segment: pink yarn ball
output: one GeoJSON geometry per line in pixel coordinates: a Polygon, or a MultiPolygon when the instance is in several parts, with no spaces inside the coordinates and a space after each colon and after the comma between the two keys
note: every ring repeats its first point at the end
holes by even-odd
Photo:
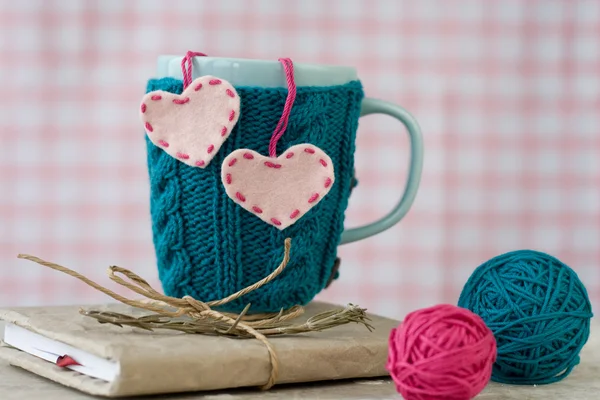
{"type": "Polygon", "coordinates": [[[392,330],[390,335],[388,361],[386,367],[394,381],[398,392],[407,400],[469,400],[479,394],[490,380],[493,364],[496,358],[496,342],[493,334],[481,318],[469,310],[451,305],[444,304],[415,311],[407,315],[404,321],[397,328],[392,330]]]}

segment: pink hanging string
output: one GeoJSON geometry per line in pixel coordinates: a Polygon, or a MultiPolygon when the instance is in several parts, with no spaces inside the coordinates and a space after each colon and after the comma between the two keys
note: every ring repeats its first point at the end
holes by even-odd
{"type": "MultiPolygon", "coordinates": [[[[296,86],[294,78],[294,72],[293,61],[289,58],[281,58],[277,60],[282,63],[286,79],[288,89],[288,93],[282,115],[272,135],[269,146],[269,156],[275,158],[276,156],[276,147],[279,140],[285,132],[291,111],[296,95],[296,86]]],[[[205,53],[188,51],[182,60],[181,64],[183,79],[183,90],[191,84],[192,80],[193,57],[200,56],[207,56],[205,53]]]]}
{"type": "Polygon", "coordinates": [[[183,77],[183,89],[187,88],[192,81],[192,75],[193,57],[200,56],[208,56],[205,54],[200,52],[196,52],[188,51],[182,60],[181,65],[183,77]]]}
{"type": "Polygon", "coordinates": [[[278,141],[284,133],[286,129],[289,117],[296,95],[296,86],[294,78],[294,69],[292,60],[288,58],[280,58],[279,60],[283,66],[286,78],[288,89],[288,93],[282,115],[272,135],[269,146],[269,156],[275,158],[276,156],[276,146],[278,141]]]}

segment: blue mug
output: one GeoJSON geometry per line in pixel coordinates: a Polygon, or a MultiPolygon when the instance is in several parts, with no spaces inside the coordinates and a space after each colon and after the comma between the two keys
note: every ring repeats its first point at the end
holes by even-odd
{"type": "MultiPolygon", "coordinates": [[[[278,153],[298,143],[311,143],[325,151],[331,157],[335,171],[335,182],[326,196],[296,223],[281,231],[266,223],[234,203],[226,194],[220,178],[222,160],[234,150],[244,147],[267,155],[271,135],[281,116],[287,94],[287,87],[282,65],[277,61],[203,57],[195,57],[193,61],[193,78],[210,75],[227,80],[236,88],[241,100],[240,116],[237,124],[209,165],[203,169],[191,167],[171,157],[146,138],[151,194],[150,203],[154,244],[161,283],[166,294],[174,297],[191,296],[202,301],[221,299],[264,278],[280,264],[284,250],[284,240],[289,237],[292,241],[290,260],[285,270],[272,282],[222,307],[224,311],[238,312],[251,302],[251,312],[273,312],[296,305],[305,305],[327,286],[334,271],[338,245],[360,240],[384,231],[400,221],[412,205],[419,185],[423,159],[423,145],[418,123],[405,109],[387,102],[364,97],[362,85],[354,68],[347,67],[294,64],[297,95],[286,130],[278,143],[278,153]],[[404,124],[410,137],[411,148],[410,169],[404,193],[392,211],[379,220],[362,227],[344,230],[344,217],[354,178],[355,137],[360,116],[378,113],[392,116],[404,124]]],[[[162,90],[174,93],[182,93],[181,56],[160,56],[158,64],[158,76],[148,81],[147,91],[162,90]]]]}

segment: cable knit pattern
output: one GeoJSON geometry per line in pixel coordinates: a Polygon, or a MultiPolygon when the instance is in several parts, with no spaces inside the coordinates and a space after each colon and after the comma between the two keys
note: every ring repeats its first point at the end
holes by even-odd
{"type": "MultiPolygon", "coordinates": [[[[294,144],[311,143],[326,151],[335,165],[335,183],[327,196],[294,225],[281,232],[235,204],[225,193],[220,178],[220,167],[224,158],[234,149],[247,148],[267,155],[269,141],[283,110],[288,89],[277,88],[236,87],[241,99],[241,116],[231,135],[206,169],[194,168],[176,160],[154,145],[146,138],[151,195],[150,203],[154,244],[158,263],[159,276],[166,294],[177,297],[189,295],[205,302],[225,297],[263,278],[279,265],[283,254],[283,244],[286,237],[292,237],[291,259],[285,271],[272,282],[224,307],[228,311],[241,311],[248,302],[252,304],[251,312],[269,312],[309,302],[326,286],[334,265],[353,179],[355,138],[363,93],[359,80],[344,85],[328,87],[299,87],[287,128],[277,147],[278,154],[294,144]]],[[[162,90],[178,94],[182,92],[182,81],[170,78],[149,80],[147,91],[162,90]]]]}

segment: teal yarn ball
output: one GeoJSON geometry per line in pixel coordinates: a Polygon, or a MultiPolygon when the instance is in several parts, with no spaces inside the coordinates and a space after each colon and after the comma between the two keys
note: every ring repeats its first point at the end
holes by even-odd
{"type": "Polygon", "coordinates": [[[586,289],[574,271],[557,259],[545,253],[529,250],[520,250],[497,256],[478,267],[465,284],[457,305],[466,308],[479,315],[493,332],[497,342],[497,358],[492,370],[492,380],[496,382],[521,385],[553,383],[565,378],[579,362],[579,353],[590,335],[591,306],[586,289]]]}

